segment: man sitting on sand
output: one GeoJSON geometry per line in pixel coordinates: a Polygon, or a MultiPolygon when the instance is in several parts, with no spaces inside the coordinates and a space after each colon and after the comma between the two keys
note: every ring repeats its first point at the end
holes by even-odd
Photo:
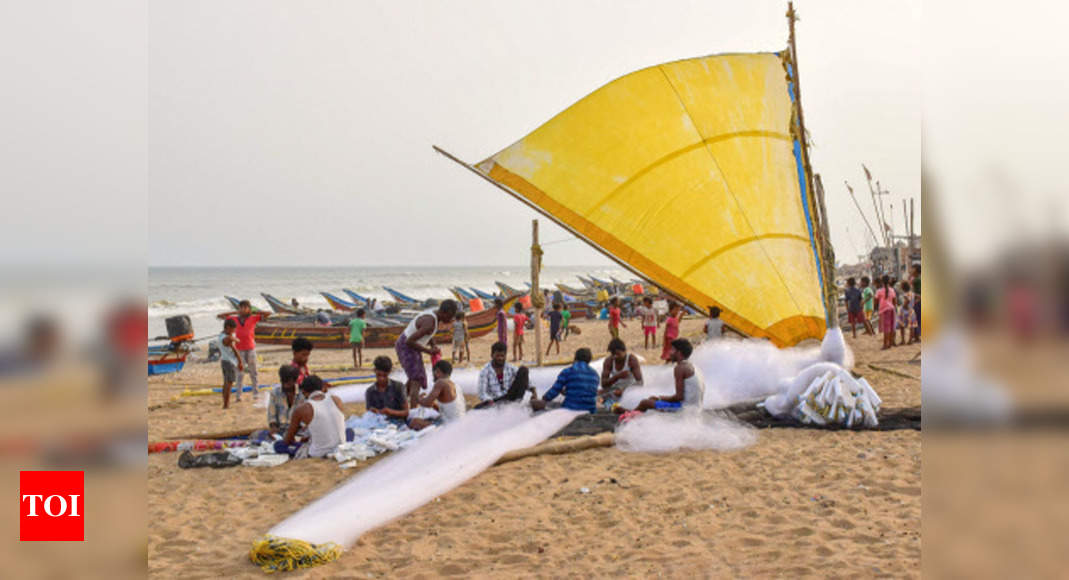
{"type": "Polygon", "coordinates": [[[311,457],[315,458],[324,457],[336,450],[339,444],[353,438],[353,432],[346,429],[342,403],[338,397],[328,395],[324,391],[324,383],[317,375],[310,375],[300,385],[300,389],[306,400],[293,410],[289,426],[283,439],[275,443],[276,453],[286,453],[295,458],[311,457]],[[307,440],[299,444],[295,441],[300,430],[307,431],[307,440]]]}
{"type": "Polygon", "coordinates": [[[547,408],[550,402],[563,392],[564,400],[561,407],[572,410],[585,411],[592,413],[596,412],[598,386],[600,381],[598,374],[589,365],[592,359],[592,352],[586,348],[581,348],[576,351],[573,364],[560,372],[554,384],[544,395],[541,400],[535,399],[531,401],[531,408],[537,411],[547,408]]]}
{"type": "Polygon", "coordinates": [[[421,430],[431,425],[452,423],[460,419],[466,412],[466,403],[463,395],[450,378],[452,371],[452,366],[450,362],[445,360],[441,360],[434,364],[432,373],[435,380],[434,385],[425,397],[413,396],[412,405],[417,405],[423,408],[436,407],[439,412],[439,418],[433,421],[421,418],[414,418],[409,421],[409,428],[416,430],[421,430]]]}
{"type": "Polygon", "coordinates": [[[484,366],[479,375],[477,385],[480,402],[473,408],[480,409],[499,403],[520,401],[528,390],[534,391],[529,385],[529,369],[525,366],[516,367],[506,361],[508,349],[506,343],[498,342],[491,346],[491,361],[484,366]]]}
{"type": "Polygon", "coordinates": [[[451,324],[459,307],[455,300],[447,299],[442,302],[437,310],[426,310],[413,318],[395,343],[395,350],[401,365],[407,376],[406,392],[410,398],[428,387],[426,374],[422,357],[423,352],[432,356],[440,354],[440,350],[434,343],[434,337],[441,326],[451,324]]]}
{"type": "Polygon", "coordinates": [[[403,427],[406,423],[410,409],[408,399],[405,395],[403,384],[396,380],[390,379],[389,375],[392,370],[392,361],[387,356],[379,356],[374,359],[373,363],[376,380],[365,392],[365,404],[368,411],[382,415],[390,422],[403,427]]]}
{"type": "Polygon", "coordinates": [[[598,393],[602,398],[604,406],[611,410],[623,412],[617,406],[625,388],[635,385],[641,386],[643,382],[642,370],[637,356],[628,352],[625,344],[621,339],[617,338],[611,340],[608,346],[609,357],[604,362],[601,377],[601,388],[598,393]]]}
{"type": "Polygon", "coordinates": [[[274,387],[270,392],[267,413],[268,428],[255,431],[248,437],[250,441],[263,441],[271,439],[275,435],[283,436],[288,429],[293,410],[306,400],[298,390],[299,370],[290,364],[284,364],[278,370],[280,385],[274,387]]]}
{"type": "Polygon", "coordinates": [[[677,411],[685,409],[701,410],[703,402],[704,390],[704,381],[700,372],[688,359],[694,349],[688,339],[676,339],[671,341],[668,356],[668,360],[676,365],[673,373],[675,381],[675,392],[672,396],[647,398],[639,403],[635,410],[642,411],[653,409],[665,411],[677,411]]]}

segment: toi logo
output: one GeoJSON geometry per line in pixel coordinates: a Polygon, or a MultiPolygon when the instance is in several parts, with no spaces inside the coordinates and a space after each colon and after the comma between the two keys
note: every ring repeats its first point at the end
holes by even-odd
{"type": "Polygon", "coordinates": [[[80,471],[20,471],[20,541],[84,541],[84,474],[80,471]]]}

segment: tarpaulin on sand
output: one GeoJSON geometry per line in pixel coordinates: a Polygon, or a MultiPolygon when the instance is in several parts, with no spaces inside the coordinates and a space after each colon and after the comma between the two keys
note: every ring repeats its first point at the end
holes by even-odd
{"type": "Polygon", "coordinates": [[[816,234],[814,228],[816,207],[806,187],[790,71],[781,53],[715,55],[678,61],[639,70],[599,88],[511,146],[472,167],[590,243],[700,309],[717,304],[726,324],[748,335],[768,338],[778,346],[789,346],[807,338],[821,339],[826,329],[816,234]]]}

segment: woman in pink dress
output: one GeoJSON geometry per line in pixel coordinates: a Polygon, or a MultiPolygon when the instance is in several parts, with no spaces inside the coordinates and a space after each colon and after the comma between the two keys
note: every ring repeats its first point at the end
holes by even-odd
{"type": "Polygon", "coordinates": [[[882,285],[877,291],[875,296],[878,306],[880,331],[883,335],[883,345],[882,350],[888,349],[895,345],[895,325],[896,303],[896,294],[891,282],[890,276],[884,275],[881,281],[882,285]]]}
{"type": "Polygon", "coordinates": [[[665,322],[665,326],[662,355],[661,356],[662,360],[668,360],[669,352],[671,349],[671,341],[679,337],[679,322],[681,311],[680,305],[672,303],[669,308],[668,316],[665,322]]]}

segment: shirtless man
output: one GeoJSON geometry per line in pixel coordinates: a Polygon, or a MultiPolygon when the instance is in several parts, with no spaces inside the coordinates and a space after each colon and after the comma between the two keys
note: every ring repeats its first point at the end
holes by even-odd
{"type": "Polygon", "coordinates": [[[410,405],[412,408],[421,407],[437,407],[440,414],[438,420],[432,421],[418,417],[410,419],[409,428],[416,430],[421,430],[431,425],[438,424],[447,424],[457,421],[464,415],[466,408],[464,397],[450,378],[452,370],[452,364],[445,360],[440,360],[434,366],[432,372],[435,381],[434,385],[426,396],[420,397],[417,393],[413,395],[410,405]]]}

